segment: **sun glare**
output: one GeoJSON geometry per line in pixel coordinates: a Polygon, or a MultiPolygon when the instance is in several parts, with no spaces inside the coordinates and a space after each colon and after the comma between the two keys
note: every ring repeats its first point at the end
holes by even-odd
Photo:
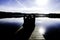
{"type": "Polygon", "coordinates": [[[35,1],[38,6],[42,6],[47,4],[48,2],[48,0],[37,0],[35,1]]]}

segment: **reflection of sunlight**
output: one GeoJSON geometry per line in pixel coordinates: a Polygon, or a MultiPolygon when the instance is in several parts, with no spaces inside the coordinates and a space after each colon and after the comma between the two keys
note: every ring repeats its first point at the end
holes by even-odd
{"type": "MultiPolygon", "coordinates": [[[[37,39],[41,40],[45,40],[43,36],[44,35],[40,33],[39,30],[41,26],[38,27],[37,24],[30,38],[30,40],[39,40],[37,39]]],[[[43,26],[42,25],[42,27],[43,27],[43,26]]]]}
{"type": "Polygon", "coordinates": [[[20,23],[24,23],[24,21],[22,17],[20,18],[10,18],[0,19],[0,22],[15,22],[20,23]]]}
{"type": "Polygon", "coordinates": [[[39,31],[40,34],[45,34],[45,28],[44,27],[40,27],[38,31],[39,31]]]}

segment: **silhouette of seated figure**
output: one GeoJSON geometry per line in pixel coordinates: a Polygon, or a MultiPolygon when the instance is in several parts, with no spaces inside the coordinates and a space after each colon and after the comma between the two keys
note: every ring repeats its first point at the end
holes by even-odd
{"type": "Polygon", "coordinates": [[[25,15],[24,20],[23,28],[19,31],[17,33],[15,37],[17,38],[14,40],[29,40],[30,37],[35,27],[35,16],[33,15],[25,15]]]}
{"type": "Polygon", "coordinates": [[[60,25],[58,24],[59,25],[54,24],[56,25],[50,26],[52,28],[48,28],[46,33],[44,34],[45,40],[60,40],[60,25]]]}

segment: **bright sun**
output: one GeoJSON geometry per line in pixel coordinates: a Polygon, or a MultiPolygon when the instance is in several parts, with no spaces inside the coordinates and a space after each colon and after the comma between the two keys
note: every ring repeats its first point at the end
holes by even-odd
{"type": "Polygon", "coordinates": [[[46,5],[48,2],[48,0],[35,0],[36,4],[40,6],[46,5]]]}

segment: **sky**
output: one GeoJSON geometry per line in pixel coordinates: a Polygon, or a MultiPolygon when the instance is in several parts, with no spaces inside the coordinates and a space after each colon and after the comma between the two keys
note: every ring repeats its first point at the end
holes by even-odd
{"type": "Polygon", "coordinates": [[[60,0],[0,0],[0,11],[15,12],[19,12],[26,13],[60,13],[60,0]]]}

